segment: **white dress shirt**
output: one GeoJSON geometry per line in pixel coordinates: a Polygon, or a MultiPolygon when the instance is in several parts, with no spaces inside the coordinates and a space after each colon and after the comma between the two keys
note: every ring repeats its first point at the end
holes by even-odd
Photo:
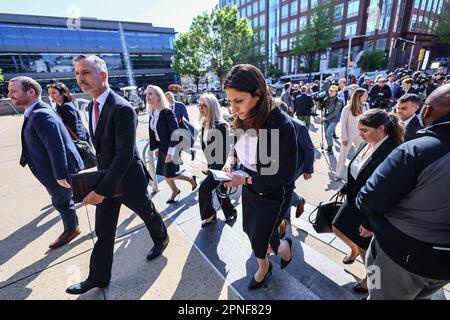
{"type": "MultiPolygon", "coordinates": [[[[111,91],[111,89],[109,88],[103,92],[97,99],[93,99],[96,100],[98,102],[99,114],[99,120],[104,105],[111,91]]],[[[95,134],[97,123],[95,123],[95,112],[93,107],[92,110],[92,121],[91,123],[94,134],[95,134]]]]}
{"type": "Polygon", "coordinates": [[[237,154],[238,158],[244,167],[252,171],[257,172],[257,152],[258,136],[252,137],[244,133],[239,139],[235,146],[235,150],[237,154]]]}
{"type": "Polygon", "coordinates": [[[365,166],[366,164],[371,158],[374,152],[387,140],[389,136],[386,136],[380,141],[371,149],[369,151],[369,144],[367,144],[364,148],[353,161],[351,165],[351,173],[352,177],[356,180],[359,174],[365,166]]]}

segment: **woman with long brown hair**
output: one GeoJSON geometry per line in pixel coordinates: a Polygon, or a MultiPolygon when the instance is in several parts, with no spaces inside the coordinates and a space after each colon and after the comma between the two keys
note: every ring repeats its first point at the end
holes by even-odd
{"type": "Polygon", "coordinates": [[[354,91],[348,104],[343,108],[340,121],[341,129],[341,135],[342,143],[338,162],[334,179],[336,181],[341,180],[345,180],[345,164],[352,144],[357,151],[363,139],[358,134],[358,123],[360,115],[369,109],[367,102],[368,94],[366,90],[362,88],[359,88],[354,91]]]}
{"type": "Polygon", "coordinates": [[[237,135],[237,142],[234,147],[235,156],[228,160],[223,170],[230,172],[231,181],[224,185],[229,188],[242,185],[243,228],[250,240],[252,248],[258,263],[258,269],[248,285],[249,290],[256,289],[262,286],[272,273],[272,265],[267,259],[267,253],[269,249],[281,256],[280,266],[282,270],[292,261],[292,239],[281,240],[277,230],[278,226],[289,208],[294,184],[293,178],[295,174],[297,162],[297,145],[294,127],[288,115],[275,106],[264,77],[259,69],[251,65],[236,65],[227,76],[224,85],[225,91],[233,109],[237,116],[233,124],[233,128],[242,133],[237,135]],[[245,175],[231,175],[232,167],[239,160],[245,175]],[[274,147],[279,147],[278,153],[267,154],[274,147]]]}
{"type": "MultiPolygon", "coordinates": [[[[364,141],[364,143],[350,163],[348,170],[348,181],[339,192],[343,195],[346,195],[346,200],[337,214],[333,222],[333,232],[351,248],[351,252],[346,256],[343,262],[345,264],[352,264],[359,254],[365,261],[365,256],[371,240],[372,233],[370,224],[368,220],[356,207],[355,200],[358,193],[381,163],[385,160],[394,149],[403,142],[403,129],[400,125],[396,114],[389,114],[385,111],[381,109],[372,109],[360,115],[358,126],[359,133],[364,141]]],[[[367,277],[353,287],[356,292],[363,293],[367,292],[367,277]]]]}

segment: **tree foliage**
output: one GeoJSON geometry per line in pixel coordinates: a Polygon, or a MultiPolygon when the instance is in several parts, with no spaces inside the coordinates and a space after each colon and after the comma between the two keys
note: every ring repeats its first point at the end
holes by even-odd
{"type": "Polygon", "coordinates": [[[222,8],[216,7],[211,13],[205,12],[194,18],[192,23],[188,32],[180,35],[175,41],[175,55],[172,62],[172,66],[180,76],[188,76],[194,79],[197,85],[206,72],[210,70],[215,72],[219,78],[222,85],[224,77],[234,64],[251,61],[257,61],[261,60],[256,51],[252,51],[253,32],[246,18],[239,18],[237,8],[229,5],[222,8]]]}
{"type": "Polygon", "coordinates": [[[358,63],[358,67],[359,65],[363,71],[372,71],[381,70],[385,69],[388,66],[389,62],[389,58],[384,54],[386,53],[382,50],[378,50],[374,51],[365,51],[361,57],[358,63]]]}
{"type": "Polygon", "coordinates": [[[437,35],[440,43],[447,44],[450,48],[450,12],[445,12],[447,13],[441,13],[443,14],[437,16],[437,22],[433,31],[435,31],[433,33],[437,35]]]}
{"type": "Polygon", "coordinates": [[[312,73],[318,65],[316,62],[316,56],[318,52],[326,49],[332,42],[334,35],[333,29],[334,11],[336,3],[332,1],[333,2],[321,4],[314,9],[308,12],[307,21],[306,25],[299,26],[299,31],[293,44],[290,54],[292,56],[301,56],[304,58],[305,66],[305,71],[308,73],[312,73]]]}

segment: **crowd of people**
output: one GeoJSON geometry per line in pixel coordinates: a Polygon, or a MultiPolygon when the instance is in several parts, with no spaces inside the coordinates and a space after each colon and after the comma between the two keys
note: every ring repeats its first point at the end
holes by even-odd
{"type": "Polygon", "coordinates": [[[21,165],[28,165],[34,175],[47,188],[55,208],[60,212],[65,231],[50,247],[54,249],[67,244],[80,234],[69,177],[85,168],[69,131],[92,144],[95,149],[97,169],[107,171],[101,181],[83,200],[83,204],[96,206],[96,241],[91,257],[87,279],[66,289],[68,294],[82,294],[94,288],[108,286],[111,280],[114,240],[121,204],[131,209],[143,220],[154,243],[146,258],[151,261],[161,255],[169,243],[167,228],[152,202],[148,189],[149,184],[157,192],[156,176],[163,176],[173,192],[167,204],[176,204],[180,192],[175,181],[189,182],[193,192],[198,192],[201,228],[211,228],[217,219],[217,212],[213,205],[213,197],[216,193],[227,222],[233,222],[241,213],[244,232],[248,237],[259,269],[249,278],[248,289],[254,290],[263,286],[272,274],[273,266],[267,256],[274,254],[280,257],[279,267],[283,270],[296,258],[292,255],[293,240],[286,235],[286,225],[290,219],[291,207],[295,205],[297,218],[303,213],[305,200],[295,192],[295,184],[300,177],[307,180],[312,178],[315,149],[309,133],[312,117],[317,117],[323,129],[329,156],[333,155],[337,124],[341,122],[341,146],[336,178],[344,180],[346,185],[339,192],[347,198],[333,221],[333,231],[352,249],[342,262],[352,264],[359,254],[365,262],[369,276],[354,286],[354,291],[368,293],[368,299],[427,299],[450,281],[450,178],[450,84],[439,84],[423,99],[430,87],[426,86],[416,93],[408,86],[412,78],[405,78],[395,85],[395,73],[389,75],[387,80],[380,76],[373,86],[365,77],[360,86],[341,79],[335,85],[329,78],[321,89],[319,83],[287,85],[280,100],[274,99],[261,71],[251,65],[237,65],[225,76],[224,89],[229,103],[228,114],[224,114],[216,97],[206,93],[199,98],[201,144],[209,170],[198,188],[196,178],[185,175],[180,169],[179,143],[187,137],[187,150],[192,146],[194,137],[185,106],[175,101],[172,94],[152,85],[147,86],[146,95],[149,119],[150,158],[157,157],[156,168],[147,168],[137,153],[136,140],[137,117],[129,103],[109,89],[107,64],[95,55],[79,55],[74,60],[75,74],[80,88],[94,98],[89,107],[89,131],[85,129],[68,91],[63,84],[54,84],[48,87],[50,96],[57,105],[57,112],[41,101],[42,87],[29,77],[17,77],[9,81],[9,96],[15,105],[25,107],[25,119],[23,127],[21,165]],[[237,212],[230,200],[230,191],[242,186],[242,212],[237,212]],[[356,150],[346,171],[346,163],[352,144],[356,150]],[[212,170],[225,171],[226,179],[217,179],[212,170]],[[181,128],[186,134],[177,135],[181,128]]]}

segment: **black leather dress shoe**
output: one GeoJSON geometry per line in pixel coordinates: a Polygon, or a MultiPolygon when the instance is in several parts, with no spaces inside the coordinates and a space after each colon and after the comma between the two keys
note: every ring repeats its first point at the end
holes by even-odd
{"type": "Polygon", "coordinates": [[[289,264],[292,260],[292,240],[290,238],[286,238],[287,243],[288,242],[290,249],[291,254],[291,258],[287,261],[286,261],[281,258],[280,267],[281,270],[285,269],[289,264]]]}
{"type": "Polygon", "coordinates": [[[350,259],[350,258],[346,256],[343,260],[342,263],[348,265],[353,264],[356,259],[356,256],[354,259],[350,259]]]}
{"type": "Polygon", "coordinates": [[[212,219],[208,221],[206,221],[206,220],[202,222],[201,227],[201,228],[205,228],[211,225],[217,220],[217,216],[215,214],[212,219]]]}
{"type": "Polygon", "coordinates": [[[172,198],[166,201],[166,204],[168,204],[174,203],[178,200],[176,200],[179,195],[180,195],[181,191],[180,189],[175,196],[175,197],[172,198]]]}
{"type": "Polygon", "coordinates": [[[74,295],[78,295],[83,294],[90,290],[94,288],[103,288],[107,287],[110,283],[100,283],[88,280],[79,283],[71,286],[66,289],[66,293],[74,295]]]}
{"type": "Polygon", "coordinates": [[[268,279],[271,276],[272,272],[272,265],[269,261],[269,268],[264,278],[261,282],[256,281],[254,277],[253,276],[248,286],[248,290],[254,290],[259,288],[263,286],[263,285],[268,279]]]}
{"type": "Polygon", "coordinates": [[[192,188],[192,192],[193,191],[198,187],[198,185],[196,181],[196,176],[193,176],[192,178],[195,184],[192,188]]]}
{"type": "Polygon", "coordinates": [[[368,289],[364,288],[361,284],[362,283],[358,282],[353,286],[353,290],[358,293],[362,294],[366,294],[368,293],[368,289]]]}
{"type": "Polygon", "coordinates": [[[166,238],[162,243],[158,244],[155,244],[148,254],[146,258],[148,260],[152,260],[161,255],[167,246],[169,242],[169,237],[168,234],[166,238]]]}

